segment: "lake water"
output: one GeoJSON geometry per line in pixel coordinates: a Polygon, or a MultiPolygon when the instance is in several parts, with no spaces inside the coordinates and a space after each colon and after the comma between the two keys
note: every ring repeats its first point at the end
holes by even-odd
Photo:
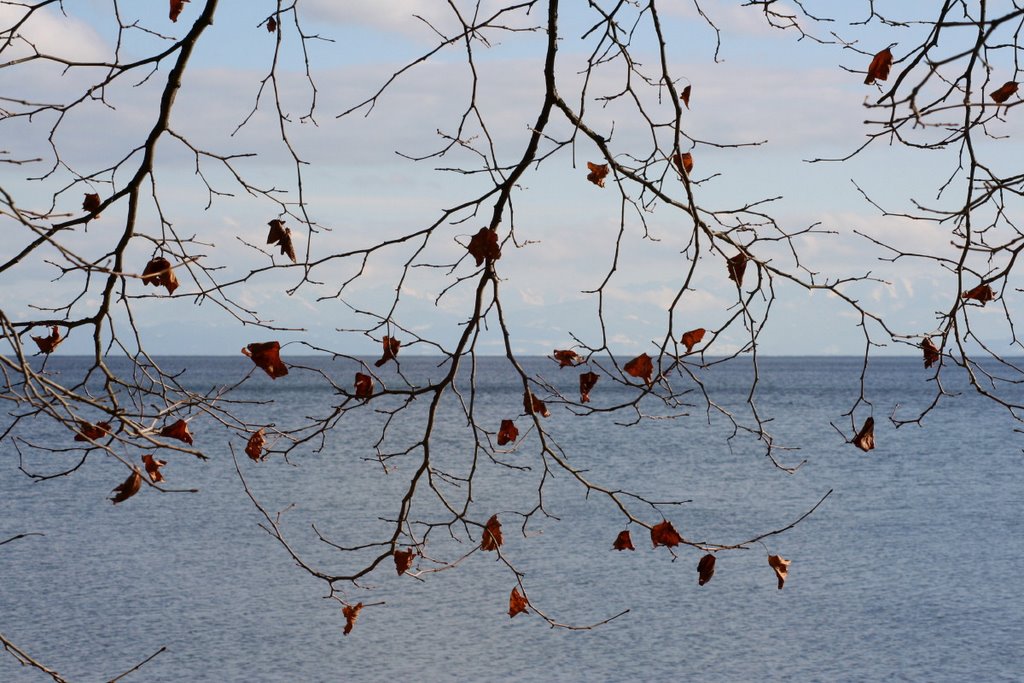
{"type": "MultiPolygon", "coordinates": [[[[475,553],[456,569],[415,579],[383,565],[345,598],[369,603],[348,637],[338,602],[324,599],[325,585],[301,571],[266,533],[234,470],[224,433],[202,416],[191,423],[199,445],[209,446],[210,462],[168,453],[167,484],[200,490],[195,494],[160,494],[148,488],[117,507],[106,499],[125,475],[123,465],[96,454],[73,476],[35,483],[18,471],[18,455],[9,441],[0,444],[0,540],[21,532],[45,533],[0,546],[0,632],[72,681],[108,680],[164,646],[166,650],[127,681],[664,681],[1021,681],[1024,673],[1024,444],[1008,415],[970,393],[952,398],[917,426],[894,429],[888,418],[897,402],[903,416],[928,401],[932,387],[918,357],[873,359],[867,389],[876,420],[877,449],[865,454],[843,441],[829,421],[851,433],[843,417],[857,395],[860,363],[852,358],[770,358],[761,360],[760,406],[779,444],[801,449],[776,455],[786,464],[808,461],[792,476],[772,466],[752,438],[725,439],[723,419],[709,418],[695,397],[688,416],[620,428],[607,416],[575,417],[559,405],[545,424],[574,463],[596,482],[628,488],[657,500],[690,500],[664,512],[687,538],[733,543],[793,522],[830,490],[834,492],[816,512],[792,530],[744,550],[720,553],[713,580],[697,586],[697,550],[652,549],[645,530],[632,528],[637,552],[615,552],[610,546],[624,522],[605,498],[586,495],[565,473],[552,473],[543,500],[554,519],[533,518],[524,537],[512,510],[527,510],[535,502],[539,460],[529,441],[504,459],[532,470],[506,470],[481,459],[471,512],[476,520],[501,513],[507,556],[523,571],[530,600],[557,620],[585,625],[629,609],[629,613],[592,631],[553,630],[534,614],[506,616],[514,578],[492,553],[475,553]],[[765,558],[771,552],[793,561],[781,592],[765,558]]],[[[321,449],[299,448],[291,458],[239,463],[256,496],[273,512],[287,507],[282,526],[300,553],[326,571],[350,571],[355,563],[316,540],[310,524],[343,546],[369,541],[398,510],[394,497],[409,481],[417,456],[393,459],[394,470],[385,475],[371,450],[379,417],[368,411],[330,431],[321,449]]],[[[275,383],[261,374],[244,384],[239,398],[276,400],[274,406],[244,405],[254,422],[326,414],[338,400],[309,370],[297,369],[275,383]]],[[[521,413],[521,387],[500,358],[479,360],[476,403],[484,425],[521,413]]],[[[184,382],[203,388],[237,381],[252,365],[242,357],[165,359],[165,366],[188,368],[184,382]]],[[[468,462],[464,420],[453,397],[437,426],[435,462],[456,472],[468,462]]],[[[736,361],[697,371],[721,405],[740,410],[749,385],[749,365],[736,361]]],[[[537,357],[525,367],[571,393],[578,373],[537,357]]],[[[0,651],[0,682],[47,680],[0,651]]],[[[421,406],[414,406],[409,419],[393,425],[388,447],[415,438],[421,406]]],[[[41,456],[25,448],[29,467],[50,472],[73,456],[41,456]]],[[[39,444],[66,438],[33,421],[20,435],[39,444]]],[[[411,378],[435,371],[430,359],[403,358],[402,371],[411,378]]],[[[595,406],[626,395],[605,378],[593,392],[595,406]]],[[[53,357],[48,369],[74,375],[81,360],[53,357]]],[[[436,552],[451,559],[459,548],[437,535],[436,552]]]]}

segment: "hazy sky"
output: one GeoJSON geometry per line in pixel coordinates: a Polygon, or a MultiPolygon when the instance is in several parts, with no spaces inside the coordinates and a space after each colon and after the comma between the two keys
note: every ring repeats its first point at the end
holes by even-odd
{"type": "MultiPolygon", "coordinates": [[[[928,334],[959,294],[957,278],[927,260],[892,260],[869,239],[880,239],[906,250],[950,255],[950,226],[885,216],[865,201],[854,183],[894,213],[912,209],[911,199],[947,209],[961,199],[955,189],[936,200],[937,186],[956,169],[958,149],[915,153],[882,143],[847,163],[806,163],[809,158],[844,156],[865,140],[866,101],[880,91],[863,83],[864,54],[767,27],[762,13],[737,1],[702,3],[722,34],[717,62],[714,32],[686,2],[663,3],[672,72],[694,92],[683,122],[690,136],[719,143],[764,143],[737,150],[698,144],[693,150],[696,200],[706,209],[727,209],[774,197],[765,208],[787,232],[817,225],[820,232],[796,240],[802,267],[838,278],[867,275],[877,278],[845,290],[907,335],[928,334]]],[[[283,21],[277,82],[290,140],[304,162],[303,188],[310,217],[323,227],[315,236],[293,222],[297,252],[315,259],[421,229],[435,221],[442,210],[470,199],[488,186],[484,177],[435,170],[474,162],[472,153],[458,150],[439,160],[408,161],[439,149],[467,101],[465,49],[456,45],[398,78],[369,115],[335,116],[372,94],[391,74],[435,44],[435,35],[416,13],[444,32],[453,28],[447,3],[405,0],[300,1],[303,30],[330,39],[308,43],[316,100],[315,121],[307,118],[312,94],[292,19],[283,21]]],[[[540,354],[571,345],[573,335],[591,344],[599,339],[593,290],[611,265],[622,209],[619,192],[586,182],[586,161],[601,161],[598,149],[583,141],[526,173],[513,197],[517,248],[507,244],[498,268],[516,350],[540,354]]],[[[189,295],[209,283],[181,272],[182,286],[173,300],[129,280],[128,293],[150,297],[133,303],[136,324],[153,353],[234,353],[247,342],[301,340],[338,351],[374,354],[379,347],[361,335],[337,331],[368,325],[356,311],[386,309],[411,246],[400,246],[369,259],[365,277],[334,299],[333,295],[359,263],[330,263],[311,274],[317,282],[286,293],[299,282],[299,268],[277,271],[231,289],[231,297],[291,330],[267,331],[244,325],[211,300],[189,295]]],[[[295,171],[277,128],[273,99],[265,92],[248,124],[233,134],[252,109],[274,55],[276,37],[259,26],[276,2],[223,2],[185,77],[170,125],[200,148],[221,153],[258,153],[237,163],[254,185],[296,192],[295,171]]],[[[216,162],[203,161],[203,174],[224,196],[209,198],[189,150],[169,137],[159,145],[156,173],[161,209],[176,233],[206,245],[196,251],[227,280],[269,264],[269,257],[250,246],[263,244],[267,221],[280,213],[272,201],[246,194],[216,162]]],[[[647,219],[647,237],[637,216],[627,212],[618,272],[605,291],[605,320],[611,345],[625,356],[649,350],[664,334],[668,310],[685,271],[686,216],[655,204],[647,219]]],[[[480,82],[477,98],[502,162],[513,163],[521,154],[541,101],[543,36],[538,32],[490,34],[491,43],[474,45],[480,82]]],[[[137,146],[154,120],[156,99],[169,66],[139,85],[143,72],[107,92],[107,105],[92,100],[67,116],[55,140],[66,163],[81,174],[110,166],[137,146]]],[[[865,346],[858,315],[833,297],[780,283],[759,351],[769,354],[859,354],[865,346]]],[[[416,268],[403,283],[395,320],[403,327],[450,345],[470,311],[472,281],[437,296],[453,278],[446,269],[416,268]]],[[[107,1],[92,0],[48,8],[23,27],[42,50],[85,59],[109,59],[115,34],[107,1]]],[[[0,122],[0,147],[16,158],[43,157],[35,164],[1,169],[4,186],[24,208],[44,208],[72,176],[62,167],[44,181],[24,180],[45,173],[54,162],[46,141],[53,116],[0,122]]],[[[58,306],[79,285],[36,258],[4,274],[0,305],[12,320],[33,316],[29,306],[58,306]]],[[[717,326],[732,313],[737,297],[721,257],[708,254],[698,266],[698,279],[677,310],[677,330],[717,326]]],[[[895,55],[925,34],[926,25],[900,30],[848,23],[866,17],[860,2],[807,4],[837,21],[810,27],[825,39],[833,29],[870,54],[893,42],[895,55]],[[836,17],[836,4],[855,14],[836,17]]],[[[9,97],[63,102],[86,88],[98,70],[33,67],[0,71],[2,90],[9,97]]],[[[594,100],[622,88],[621,68],[595,72],[586,106],[595,123],[615,131],[610,146],[623,156],[644,147],[645,129],[626,107],[594,100]]],[[[592,42],[579,39],[593,21],[581,3],[564,3],[559,75],[561,92],[571,103],[592,42]]],[[[123,18],[174,36],[187,32],[203,4],[194,0],[172,25],[164,3],[122,3],[123,18]]],[[[477,216],[444,228],[428,247],[429,263],[453,263],[490,214],[488,202],[477,216]]],[[[64,244],[92,254],[125,215],[124,201],[64,244]]],[[[974,328],[997,347],[1010,341],[998,304],[972,310],[974,328]]],[[[133,59],[166,44],[149,34],[132,31],[122,54],[133,59]]],[[[86,186],[78,185],[58,198],[56,212],[77,213],[86,186]]],[[[718,338],[710,353],[726,353],[745,342],[740,326],[718,338]]],[[[933,2],[876,2],[908,19],[933,2]]],[[[157,237],[161,231],[152,199],[144,205],[142,233],[157,237]]],[[[651,40],[638,36],[635,57],[653,70],[656,56],[651,40]]],[[[152,241],[137,238],[131,247],[140,272],[152,252],[152,241]]],[[[84,333],[73,333],[60,352],[86,352],[92,343],[84,333]]],[[[502,351],[494,326],[478,347],[483,352],[502,351]]],[[[96,282],[73,310],[80,315],[96,304],[96,282]]],[[[1013,165],[1013,153],[993,142],[993,161],[1013,165]]],[[[785,248],[757,254],[793,268],[785,248]]],[[[27,237],[0,244],[0,256],[8,257],[27,237]]],[[[526,28],[543,22],[539,11],[515,21],[526,28]]],[[[0,16],[6,25],[19,10],[3,1],[0,16]]],[[[88,186],[105,197],[111,186],[98,181],[88,186]]],[[[473,272],[472,261],[462,261],[454,276],[473,272]]],[[[915,352],[891,343],[881,353],[915,352]]],[[[550,132],[563,136],[570,129],[559,121],[550,132]]],[[[1020,132],[1011,115],[1003,133],[1020,132]]],[[[683,199],[682,183],[665,187],[683,199]]]]}

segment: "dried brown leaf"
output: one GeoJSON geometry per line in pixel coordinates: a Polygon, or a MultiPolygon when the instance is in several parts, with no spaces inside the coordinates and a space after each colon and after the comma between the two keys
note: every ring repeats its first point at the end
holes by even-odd
{"type": "Polygon", "coordinates": [[[249,437],[245,448],[245,452],[253,461],[258,462],[264,458],[263,451],[265,444],[264,428],[260,428],[249,437]]]}
{"type": "Polygon", "coordinates": [[[591,162],[587,162],[587,165],[589,172],[586,179],[601,188],[605,187],[605,179],[609,172],[609,168],[608,164],[595,164],[591,162]]]}
{"type": "Polygon", "coordinates": [[[782,589],[786,580],[788,572],[788,568],[791,563],[792,562],[777,555],[768,555],[768,563],[774,571],[778,580],[778,590],[782,589]]]}
{"type": "Polygon", "coordinates": [[[921,341],[920,347],[923,349],[924,365],[925,368],[930,368],[935,362],[939,360],[941,353],[939,349],[934,344],[930,338],[926,338],[921,341]]]}
{"type": "Polygon", "coordinates": [[[142,457],[143,464],[151,482],[156,483],[163,481],[165,479],[159,469],[167,464],[166,461],[155,459],[153,455],[149,454],[144,454],[142,457]]]}
{"type": "Polygon", "coordinates": [[[625,550],[629,550],[634,551],[635,549],[632,543],[629,529],[619,532],[613,544],[613,549],[620,551],[625,550]]]}
{"type": "Polygon", "coordinates": [[[545,418],[550,417],[551,413],[546,407],[545,403],[534,395],[531,391],[526,391],[524,394],[524,409],[527,414],[536,414],[545,418]]]}
{"type": "Polygon", "coordinates": [[[631,376],[638,378],[642,378],[647,384],[652,384],[653,364],[652,360],[646,352],[628,361],[624,366],[625,372],[631,376]]]}
{"type": "Polygon", "coordinates": [[[599,380],[599,375],[593,372],[584,372],[579,376],[580,392],[580,399],[581,403],[588,403],[590,400],[590,392],[599,380]]]}
{"type": "Polygon", "coordinates": [[[698,328],[684,333],[682,336],[681,341],[686,347],[686,353],[690,353],[695,345],[700,343],[704,338],[706,331],[704,328],[698,328]]]}
{"type": "Polygon", "coordinates": [[[702,557],[699,562],[697,568],[699,574],[698,581],[698,585],[702,586],[712,579],[715,569],[716,557],[712,554],[709,553],[702,557]]]}
{"type": "Polygon", "coordinates": [[[682,541],[682,537],[676,530],[670,521],[664,520],[651,528],[651,537],[654,547],[661,545],[672,547],[678,546],[682,541]]]}
{"type": "Polygon", "coordinates": [[[242,354],[251,358],[255,365],[265,371],[268,376],[275,380],[288,374],[287,367],[280,358],[280,344],[277,340],[259,343],[251,343],[241,350],[242,354]]]}
{"type": "Polygon", "coordinates": [[[514,587],[510,595],[509,604],[509,617],[511,618],[520,613],[528,612],[528,602],[525,596],[520,593],[517,587],[514,587]]]}
{"type": "Polygon", "coordinates": [[[864,83],[871,84],[877,80],[882,81],[887,80],[893,61],[893,56],[890,50],[886,48],[876,54],[869,65],[864,83]]]}
{"type": "Polygon", "coordinates": [[[515,442],[518,437],[519,432],[512,419],[502,419],[497,435],[497,445],[502,446],[515,442]]]}
{"type": "Polygon", "coordinates": [[[50,335],[46,337],[41,337],[33,336],[31,337],[38,347],[40,352],[44,354],[51,354],[63,340],[59,333],[58,326],[52,326],[50,335]]]}
{"type": "Polygon", "coordinates": [[[356,373],[354,382],[355,394],[357,398],[367,399],[371,397],[373,392],[374,384],[373,378],[371,376],[361,373],[356,373]]]}
{"type": "Polygon", "coordinates": [[[346,620],[346,625],[343,632],[344,635],[349,635],[353,629],[360,612],[363,607],[363,603],[360,602],[355,605],[345,605],[343,608],[343,614],[346,620]]]}
{"type": "Polygon", "coordinates": [[[387,336],[384,336],[382,340],[383,350],[383,354],[381,358],[375,362],[375,367],[381,367],[389,360],[396,360],[397,364],[397,356],[401,343],[400,341],[395,338],[387,336]]]}
{"type": "Polygon", "coordinates": [[[852,442],[857,447],[866,452],[875,448],[875,441],[873,431],[874,425],[874,421],[873,417],[868,417],[861,429],[855,437],[852,442]]]}
{"type": "Polygon", "coordinates": [[[1001,104],[1005,102],[1018,91],[1018,83],[1012,81],[1008,81],[999,88],[991,93],[990,94],[991,99],[998,104],[1001,104]]]}
{"type": "Polygon", "coordinates": [[[141,278],[144,285],[163,286],[167,289],[168,295],[173,294],[179,285],[178,281],[169,261],[161,257],[157,257],[150,260],[144,268],[141,278]]]}
{"type": "Polygon", "coordinates": [[[124,501],[136,494],[140,490],[142,479],[140,471],[133,465],[132,472],[125,481],[113,489],[113,494],[110,499],[115,505],[124,501]]]}
{"type": "Polygon", "coordinates": [[[491,516],[485,525],[483,536],[481,540],[480,548],[485,551],[494,551],[503,544],[503,538],[500,523],[496,514],[491,516]]]}
{"type": "Polygon", "coordinates": [[[416,552],[411,548],[406,550],[396,550],[393,552],[393,556],[396,569],[398,575],[404,574],[411,566],[416,552]]]}
{"type": "Polygon", "coordinates": [[[180,419],[172,424],[166,426],[160,431],[159,435],[164,437],[177,439],[189,444],[193,444],[193,436],[189,431],[187,421],[180,419]]]}
{"type": "Polygon", "coordinates": [[[500,259],[501,255],[501,251],[496,231],[483,226],[472,238],[467,249],[474,258],[477,266],[481,266],[486,261],[492,261],[500,259]]]}

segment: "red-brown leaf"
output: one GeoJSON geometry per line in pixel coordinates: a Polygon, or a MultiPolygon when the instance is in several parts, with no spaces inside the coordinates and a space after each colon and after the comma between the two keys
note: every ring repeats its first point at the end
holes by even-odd
{"type": "Polygon", "coordinates": [[[84,442],[90,440],[97,441],[110,432],[111,426],[109,422],[101,422],[95,425],[86,421],[79,421],[80,431],[74,438],[75,441],[80,441],[84,442]]]}
{"type": "Polygon", "coordinates": [[[962,295],[963,299],[976,300],[983,306],[988,302],[994,300],[995,295],[991,287],[987,284],[981,284],[964,293],[962,295]]]}
{"type": "Polygon", "coordinates": [[[141,278],[144,285],[152,284],[154,287],[163,286],[166,288],[169,295],[174,293],[179,284],[173,269],[170,263],[167,259],[161,257],[157,257],[150,260],[144,268],[141,278]]]}
{"type": "Polygon", "coordinates": [[[653,371],[653,363],[651,358],[645,352],[629,361],[623,366],[626,373],[634,377],[643,379],[647,384],[651,384],[653,371]]]}
{"type": "Polygon", "coordinates": [[[629,550],[634,551],[635,549],[632,543],[629,530],[622,530],[617,536],[613,544],[613,549],[620,551],[625,550],[629,550]]]}
{"type": "Polygon", "coordinates": [[[193,442],[193,436],[189,431],[187,421],[180,419],[172,424],[164,427],[159,434],[164,437],[180,440],[191,445],[193,442]]]}
{"type": "Polygon", "coordinates": [[[559,363],[559,367],[571,367],[579,364],[584,360],[574,350],[556,350],[553,351],[553,357],[555,361],[559,363]]]}
{"type": "Polygon", "coordinates": [[[682,541],[682,537],[668,520],[664,520],[656,525],[651,529],[651,537],[654,547],[661,545],[672,547],[678,546],[682,541]]]}
{"type": "Polygon", "coordinates": [[[381,367],[389,360],[395,359],[397,363],[396,357],[399,351],[400,345],[400,341],[394,338],[388,336],[384,336],[382,341],[383,349],[383,357],[375,362],[375,367],[381,367]]]}
{"type": "Polygon", "coordinates": [[[526,391],[524,394],[524,409],[527,414],[537,414],[545,418],[549,417],[551,413],[546,407],[545,403],[539,399],[530,391],[526,391]]]}
{"type": "Polygon", "coordinates": [[[288,375],[287,367],[280,358],[280,345],[278,341],[270,341],[259,343],[251,343],[241,350],[242,354],[251,358],[255,365],[265,371],[273,380],[288,375]]]}
{"type": "Polygon", "coordinates": [[[509,617],[511,618],[517,615],[517,614],[527,612],[528,602],[525,596],[520,593],[517,587],[514,587],[510,595],[509,604],[509,617]]]}
{"type": "Polygon", "coordinates": [[[878,80],[883,81],[887,80],[893,61],[893,56],[890,50],[886,48],[876,54],[873,58],[868,68],[865,80],[865,84],[871,84],[878,80]]]}
{"type": "Polygon", "coordinates": [[[477,266],[481,266],[485,261],[492,261],[500,259],[501,252],[496,231],[490,229],[486,227],[482,227],[471,239],[467,248],[469,252],[474,258],[477,266]]]}
{"type": "Polygon", "coordinates": [[[373,392],[374,384],[373,378],[371,376],[361,373],[356,373],[354,382],[355,394],[357,398],[367,399],[371,397],[373,392]]]}
{"type": "Polygon", "coordinates": [[[41,337],[33,336],[31,337],[38,347],[40,352],[46,354],[51,354],[63,340],[59,333],[58,326],[52,326],[50,335],[46,337],[41,337]]]}
{"type": "Polygon", "coordinates": [[[266,29],[269,33],[275,33],[278,27],[278,23],[276,19],[272,16],[267,18],[266,23],[266,29]]]}
{"type": "Polygon", "coordinates": [[[497,443],[500,447],[516,441],[519,432],[512,419],[502,419],[497,435],[497,443]]]}
{"type": "Polygon", "coordinates": [[[496,514],[491,516],[485,525],[483,536],[481,540],[480,548],[485,551],[494,551],[503,544],[503,538],[501,530],[501,526],[496,514]]]}
{"type": "Polygon", "coordinates": [[[697,568],[699,574],[698,581],[698,585],[702,586],[712,579],[715,569],[716,559],[714,555],[709,553],[702,557],[699,562],[697,568]]]}
{"type": "Polygon", "coordinates": [[[595,164],[591,162],[587,162],[588,171],[587,180],[602,188],[605,187],[605,179],[609,172],[609,168],[608,164],[595,164]]]}
{"type": "Polygon", "coordinates": [[[580,397],[581,403],[587,403],[591,400],[589,394],[599,380],[599,375],[593,372],[585,372],[580,375],[579,381],[580,385],[580,397]]]}
{"type": "Polygon", "coordinates": [[[263,451],[265,443],[264,429],[260,428],[249,437],[245,450],[246,453],[253,461],[258,462],[264,458],[263,451]]]}
{"type": "Polygon", "coordinates": [[[768,563],[772,568],[777,576],[778,582],[777,587],[780,591],[783,587],[788,573],[788,568],[791,563],[792,562],[777,555],[768,555],[768,563]]]}
{"type": "Polygon", "coordinates": [[[267,244],[277,244],[280,248],[281,254],[288,256],[293,263],[297,262],[291,235],[291,230],[284,225],[283,221],[278,219],[274,219],[268,222],[270,228],[267,239],[267,244]]]}
{"type": "Polygon", "coordinates": [[[875,446],[875,441],[873,432],[874,424],[873,417],[868,417],[861,429],[852,441],[853,444],[865,452],[872,450],[875,446]]]}
{"type": "Polygon", "coordinates": [[[688,110],[689,106],[692,89],[692,85],[688,85],[683,88],[681,95],[681,99],[688,110]]]}
{"type": "Polygon", "coordinates": [[[395,550],[393,556],[396,569],[398,575],[404,574],[411,566],[416,552],[411,548],[406,550],[395,550]]]}
{"type": "Polygon", "coordinates": [[[169,17],[172,22],[176,22],[180,14],[184,8],[184,4],[191,0],[170,0],[170,8],[169,17]]]}
{"type": "Polygon", "coordinates": [[[748,258],[745,253],[740,252],[727,260],[727,266],[729,278],[735,282],[738,286],[742,286],[742,282],[748,258]]]}
{"type": "Polygon", "coordinates": [[[1006,101],[1018,91],[1018,83],[1011,81],[1009,81],[996,90],[990,93],[990,97],[998,104],[1002,104],[1006,101]]]}
{"type": "Polygon", "coordinates": [[[681,175],[689,175],[693,167],[692,153],[687,152],[686,153],[674,154],[672,158],[673,163],[681,175]]]}
{"type": "Polygon", "coordinates": [[[360,612],[363,607],[363,603],[360,602],[353,606],[346,604],[343,608],[343,614],[346,620],[346,625],[343,632],[346,636],[351,633],[360,612]]]}
{"type": "MultiPolygon", "coordinates": [[[[101,204],[101,200],[99,195],[95,193],[85,193],[82,208],[85,211],[92,214],[98,210],[101,204]]],[[[96,219],[100,218],[100,214],[96,214],[91,218],[96,219]]]]}
{"type": "Polygon", "coordinates": [[[142,480],[140,471],[133,465],[132,472],[125,481],[113,489],[112,493],[114,494],[110,499],[115,505],[124,501],[136,494],[140,489],[142,480]]]}
{"type": "Polygon", "coordinates": [[[143,464],[151,482],[156,483],[163,481],[165,479],[159,469],[167,464],[166,461],[156,459],[150,454],[144,454],[142,457],[143,464]]]}
{"type": "Polygon", "coordinates": [[[930,338],[924,338],[919,346],[923,349],[924,367],[927,368],[931,367],[933,363],[939,360],[941,352],[934,344],[930,338]]]}
{"type": "Polygon", "coordinates": [[[706,331],[703,327],[685,332],[682,336],[681,341],[686,347],[686,353],[690,353],[695,345],[700,343],[704,338],[706,331]]]}

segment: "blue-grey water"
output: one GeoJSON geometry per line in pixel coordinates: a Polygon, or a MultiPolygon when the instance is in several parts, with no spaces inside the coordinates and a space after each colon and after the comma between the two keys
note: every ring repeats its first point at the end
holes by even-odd
{"type": "MultiPolygon", "coordinates": [[[[726,424],[694,399],[686,417],[621,427],[605,416],[575,417],[558,404],[544,424],[592,481],[627,488],[657,500],[691,500],[664,511],[686,537],[733,543],[787,525],[833,489],[818,511],[790,531],[744,550],[720,554],[714,579],[698,588],[696,550],[652,550],[646,533],[633,527],[636,552],[615,552],[610,545],[624,523],[605,498],[585,494],[568,476],[554,472],[543,499],[555,519],[533,519],[524,538],[510,510],[530,508],[539,470],[530,438],[505,460],[534,468],[511,471],[480,464],[472,511],[477,520],[502,512],[506,555],[519,566],[531,601],[557,620],[585,625],[629,609],[630,613],[592,631],[552,630],[534,613],[507,618],[508,595],[516,581],[493,554],[475,553],[457,569],[414,579],[383,565],[345,598],[369,604],[348,637],[338,602],[324,599],[325,585],[297,568],[281,547],[257,526],[261,518],[243,491],[227,447],[230,440],[208,417],[195,417],[191,429],[213,458],[205,464],[182,454],[165,454],[167,483],[200,493],[161,494],[149,488],[117,507],[106,499],[125,474],[123,465],[97,454],[72,475],[35,484],[19,471],[19,456],[9,442],[0,443],[0,540],[24,531],[44,533],[0,546],[0,633],[72,681],[110,680],[160,648],[168,648],[126,681],[663,681],[1018,681],[1024,679],[1024,442],[1007,413],[968,392],[946,401],[919,426],[892,428],[888,415],[906,416],[929,400],[933,388],[919,358],[873,360],[866,390],[876,419],[877,449],[865,454],[843,441],[829,421],[852,433],[846,412],[858,393],[858,358],[762,358],[759,404],[779,445],[801,447],[775,456],[786,464],[808,461],[793,476],[778,470],[749,437],[726,441],[726,424]],[[781,592],[765,557],[771,552],[793,561],[781,592]]],[[[394,459],[387,475],[373,457],[375,415],[367,411],[328,433],[321,451],[300,447],[291,458],[239,463],[256,496],[272,511],[285,509],[281,524],[298,551],[328,572],[352,569],[352,562],[317,541],[310,524],[343,546],[372,540],[412,473],[415,457],[394,459]]],[[[326,413],[338,399],[308,370],[296,369],[275,383],[260,374],[244,384],[239,398],[274,399],[273,421],[326,413]]],[[[476,408],[489,428],[521,411],[521,385],[502,360],[483,358],[478,365],[476,408]]],[[[236,382],[252,365],[242,357],[163,359],[166,367],[188,368],[183,382],[205,388],[236,382]]],[[[736,361],[697,371],[722,406],[742,412],[750,366],[736,361]]],[[[464,417],[450,401],[438,425],[435,462],[458,472],[468,461],[464,417]]],[[[526,368],[571,394],[578,374],[537,357],[526,368]]],[[[0,682],[49,680],[0,650],[0,682]]],[[[26,468],[53,472],[76,455],[45,455],[23,446],[26,468]]],[[[423,409],[417,405],[389,438],[396,448],[415,435],[423,409]]],[[[22,436],[40,444],[64,437],[36,420],[22,436]]],[[[432,371],[430,359],[404,358],[401,369],[410,379],[432,371]]],[[[604,380],[592,393],[597,406],[624,391],[604,380]]],[[[81,360],[53,357],[47,368],[73,376],[81,360]]],[[[256,421],[268,422],[267,405],[239,406],[256,421]]]]}

